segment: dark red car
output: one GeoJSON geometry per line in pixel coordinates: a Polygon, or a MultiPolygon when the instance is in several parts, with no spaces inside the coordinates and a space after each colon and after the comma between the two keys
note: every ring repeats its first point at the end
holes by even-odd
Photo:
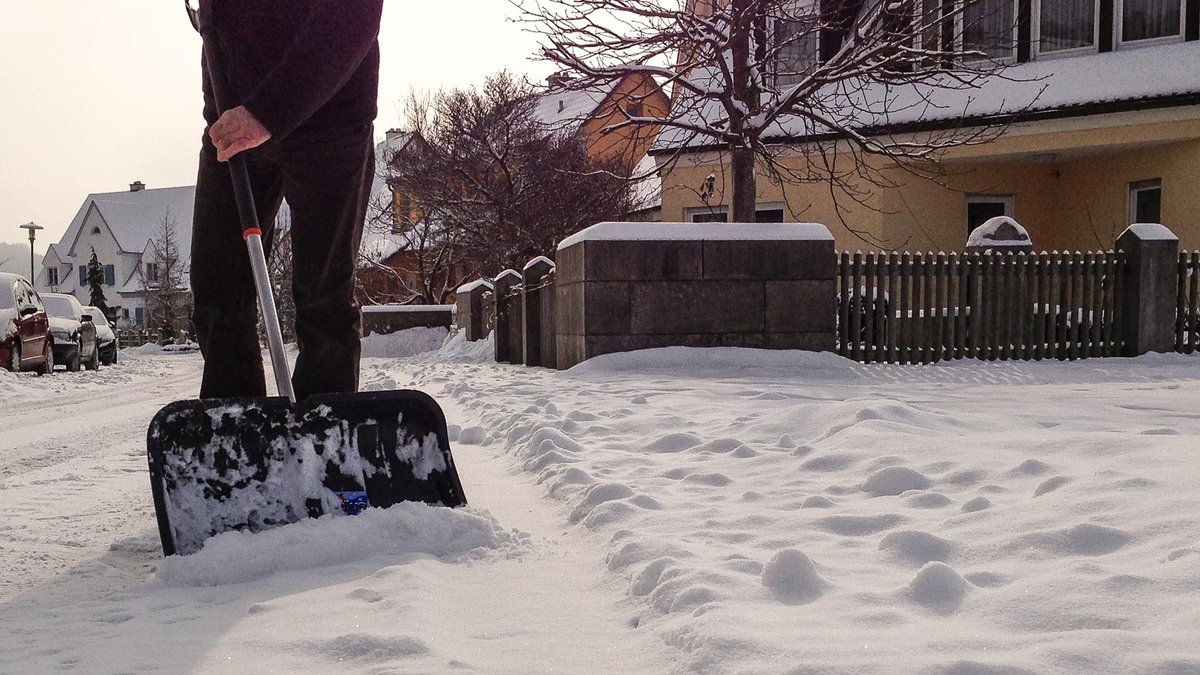
{"type": "Polygon", "coordinates": [[[53,372],[53,342],[47,313],[40,297],[26,279],[16,274],[0,273],[0,363],[10,371],[35,370],[41,375],[53,372]]]}

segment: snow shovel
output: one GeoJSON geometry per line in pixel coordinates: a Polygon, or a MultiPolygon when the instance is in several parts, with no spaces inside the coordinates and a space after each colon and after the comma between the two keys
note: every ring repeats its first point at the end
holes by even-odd
{"type": "MultiPolygon", "coordinates": [[[[387,507],[406,500],[456,507],[466,503],[449,447],[445,417],[434,399],[421,392],[410,390],[316,395],[297,403],[293,394],[244,155],[238,154],[229,162],[240,218],[251,261],[259,304],[264,318],[279,397],[188,400],[168,404],[151,420],[147,440],[151,485],[164,556],[197,552],[208,538],[230,530],[258,531],[328,514],[355,514],[368,507],[387,507]]],[[[190,18],[201,34],[217,109],[226,111],[226,82],[212,24],[185,0],[190,18]]]]}

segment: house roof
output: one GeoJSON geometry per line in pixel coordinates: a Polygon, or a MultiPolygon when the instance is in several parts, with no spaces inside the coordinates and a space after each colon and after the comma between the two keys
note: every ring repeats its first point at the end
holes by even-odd
{"type": "MultiPolygon", "coordinates": [[[[890,84],[853,80],[829,85],[814,99],[814,107],[846,127],[869,131],[898,131],[920,126],[968,126],[998,119],[1080,114],[1124,104],[1136,107],[1175,103],[1183,105],[1200,104],[1200,42],[1193,41],[1077,56],[1046,58],[1010,66],[984,78],[979,87],[940,87],[935,84],[890,84]]],[[[797,116],[789,116],[769,129],[765,138],[782,141],[821,137],[833,133],[831,128],[797,116]]],[[[654,150],[661,153],[682,145],[694,149],[711,145],[711,139],[695,138],[675,130],[664,130],[654,150]]],[[[694,118],[714,122],[725,116],[720,105],[713,102],[693,107],[694,118]]]]}
{"type": "Polygon", "coordinates": [[[379,232],[369,226],[372,218],[378,215],[380,209],[389,205],[393,195],[386,182],[386,167],[395,154],[403,150],[415,136],[409,132],[389,132],[387,137],[375,146],[375,173],[372,184],[371,196],[367,215],[368,225],[363,231],[360,252],[373,260],[380,261],[385,260],[401,248],[401,242],[397,236],[387,232],[379,232]]]}
{"type": "Polygon", "coordinates": [[[56,248],[56,252],[61,258],[64,253],[73,257],[79,256],[72,250],[90,210],[93,205],[110,229],[123,253],[142,253],[150,242],[158,237],[163,227],[163,220],[169,213],[174,222],[174,229],[182,259],[189,259],[191,238],[195,186],[89,194],[56,248]]]}
{"type": "Polygon", "coordinates": [[[608,87],[591,86],[584,88],[573,88],[569,81],[564,85],[552,86],[544,93],[538,94],[533,113],[535,119],[552,128],[561,128],[578,127],[592,117],[616,87],[617,82],[608,87]]]}

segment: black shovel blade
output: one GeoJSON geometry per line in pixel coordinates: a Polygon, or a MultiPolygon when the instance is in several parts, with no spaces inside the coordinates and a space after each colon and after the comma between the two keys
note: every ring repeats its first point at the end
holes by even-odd
{"type": "Polygon", "coordinates": [[[148,433],[148,457],[153,496],[164,555],[195,553],[213,535],[232,530],[259,531],[326,514],[355,514],[367,507],[387,507],[406,500],[456,507],[466,503],[450,450],[444,413],[431,397],[416,390],[317,395],[294,405],[285,398],[244,398],[189,400],[168,404],[153,417],[148,433]]]}

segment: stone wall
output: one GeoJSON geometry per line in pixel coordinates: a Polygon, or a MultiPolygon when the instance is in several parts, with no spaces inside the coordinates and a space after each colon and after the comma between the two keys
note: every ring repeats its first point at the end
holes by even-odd
{"type": "Polygon", "coordinates": [[[601,354],[676,345],[699,347],[732,346],[780,349],[833,350],[835,345],[835,259],[833,238],[823,225],[794,223],[773,224],[601,223],[563,241],[556,257],[556,337],[557,365],[561,370],[601,354]]]}
{"type": "Polygon", "coordinates": [[[362,307],[362,332],[364,336],[375,334],[389,334],[416,327],[443,327],[449,329],[452,323],[455,307],[451,305],[380,305],[362,307]]]}

